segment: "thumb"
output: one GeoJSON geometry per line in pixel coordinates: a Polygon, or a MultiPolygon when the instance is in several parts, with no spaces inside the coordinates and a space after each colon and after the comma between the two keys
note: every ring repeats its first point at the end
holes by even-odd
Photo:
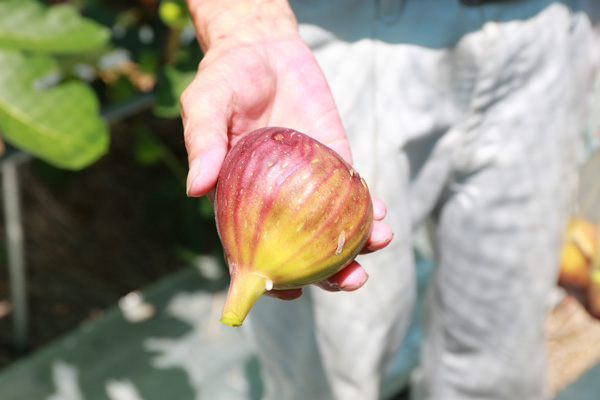
{"type": "Polygon", "coordinates": [[[201,196],[207,194],[215,185],[223,162],[227,153],[228,146],[227,131],[227,118],[223,113],[215,112],[215,110],[225,110],[227,107],[221,107],[215,96],[210,95],[211,91],[200,85],[197,79],[186,88],[180,97],[182,119],[184,128],[185,145],[188,153],[189,170],[186,183],[188,196],[201,196]]]}
{"type": "MultiPolygon", "coordinates": [[[[203,196],[213,189],[216,184],[221,167],[227,152],[227,146],[221,141],[205,140],[200,143],[188,146],[189,158],[189,170],[186,185],[187,195],[193,197],[203,196]]],[[[195,131],[193,130],[188,134],[195,135],[195,131]]]]}

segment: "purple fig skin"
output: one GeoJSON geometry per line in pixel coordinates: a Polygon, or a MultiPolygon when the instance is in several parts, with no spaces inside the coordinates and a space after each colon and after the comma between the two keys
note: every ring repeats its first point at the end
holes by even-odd
{"type": "Polygon", "coordinates": [[[275,127],[267,127],[252,132],[242,138],[230,151],[221,168],[215,195],[215,215],[217,228],[223,247],[232,280],[221,320],[228,325],[240,325],[256,300],[267,290],[299,288],[328,278],[349,264],[364,246],[372,228],[373,208],[367,185],[354,169],[333,150],[309,136],[291,129],[275,127]]]}

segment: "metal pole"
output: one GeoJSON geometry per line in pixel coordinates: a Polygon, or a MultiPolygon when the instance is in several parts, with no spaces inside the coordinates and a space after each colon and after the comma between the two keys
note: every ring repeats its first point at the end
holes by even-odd
{"type": "Polygon", "coordinates": [[[28,323],[24,247],[24,237],[21,217],[18,168],[19,162],[18,157],[12,157],[2,163],[4,208],[7,244],[11,302],[13,311],[14,325],[14,342],[16,351],[20,353],[25,352],[28,344],[28,323]]]}

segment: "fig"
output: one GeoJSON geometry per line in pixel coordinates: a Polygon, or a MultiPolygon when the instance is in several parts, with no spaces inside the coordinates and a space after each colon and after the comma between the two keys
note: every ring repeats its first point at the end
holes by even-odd
{"type": "Polygon", "coordinates": [[[561,263],[559,273],[559,284],[565,287],[570,287],[582,289],[587,289],[590,284],[590,274],[592,263],[598,252],[597,244],[598,242],[598,234],[596,226],[591,222],[582,218],[574,217],[570,219],[565,235],[565,242],[563,245],[561,255],[561,263]]]}
{"type": "Polygon", "coordinates": [[[251,132],[242,138],[229,152],[220,171],[216,188],[214,206],[217,230],[223,246],[224,254],[230,272],[231,282],[223,310],[221,321],[230,326],[240,326],[259,296],[270,290],[299,288],[328,278],[349,264],[363,248],[372,228],[373,208],[367,184],[351,166],[329,147],[296,130],[276,127],[266,127],[251,132]]]}

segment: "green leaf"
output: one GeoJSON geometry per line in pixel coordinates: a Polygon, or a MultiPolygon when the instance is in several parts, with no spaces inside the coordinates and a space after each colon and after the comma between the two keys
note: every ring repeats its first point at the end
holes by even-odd
{"type": "Polygon", "coordinates": [[[199,198],[198,205],[198,209],[199,213],[203,218],[210,219],[214,218],[214,208],[206,196],[204,196],[199,198]]]}
{"type": "Polygon", "coordinates": [[[156,101],[154,109],[154,113],[159,117],[172,118],[177,118],[180,114],[180,107],[179,98],[184,89],[191,83],[197,71],[182,71],[171,65],[167,65],[160,75],[156,91],[156,101]]]}
{"type": "Polygon", "coordinates": [[[44,82],[56,72],[56,62],[52,59],[42,55],[26,56],[20,52],[0,50],[0,131],[3,138],[14,146],[26,151],[58,167],[69,169],[80,169],[92,163],[107,151],[109,138],[107,126],[100,116],[98,101],[93,91],[88,86],[77,81],[68,82],[49,88],[42,88],[44,82]]]}
{"type": "Polygon", "coordinates": [[[184,0],[162,0],[159,6],[159,16],[165,25],[173,29],[179,29],[183,28],[187,25],[191,24],[191,21],[187,6],[184,0]]]}
{"type": "Polygon", "coordinates": [[[134,158],[139,165],[149,165],[154,164],[162,160],[164,152],[163,146],[159,139],[154,136],[150,130],[141,125],[137,127],[133,151],[134,158]]]}
{"type": "Polygon", "coordinates": [[[107,43],[110,37],[110,30],[89,19],[82,17],[74,7],[67,4],[63,4],[46,7],[36,1],[28,0],[0,0],[0,48],[26,50],[42,53],[68,53],[79,52],[99,47],[107,43]]]}

